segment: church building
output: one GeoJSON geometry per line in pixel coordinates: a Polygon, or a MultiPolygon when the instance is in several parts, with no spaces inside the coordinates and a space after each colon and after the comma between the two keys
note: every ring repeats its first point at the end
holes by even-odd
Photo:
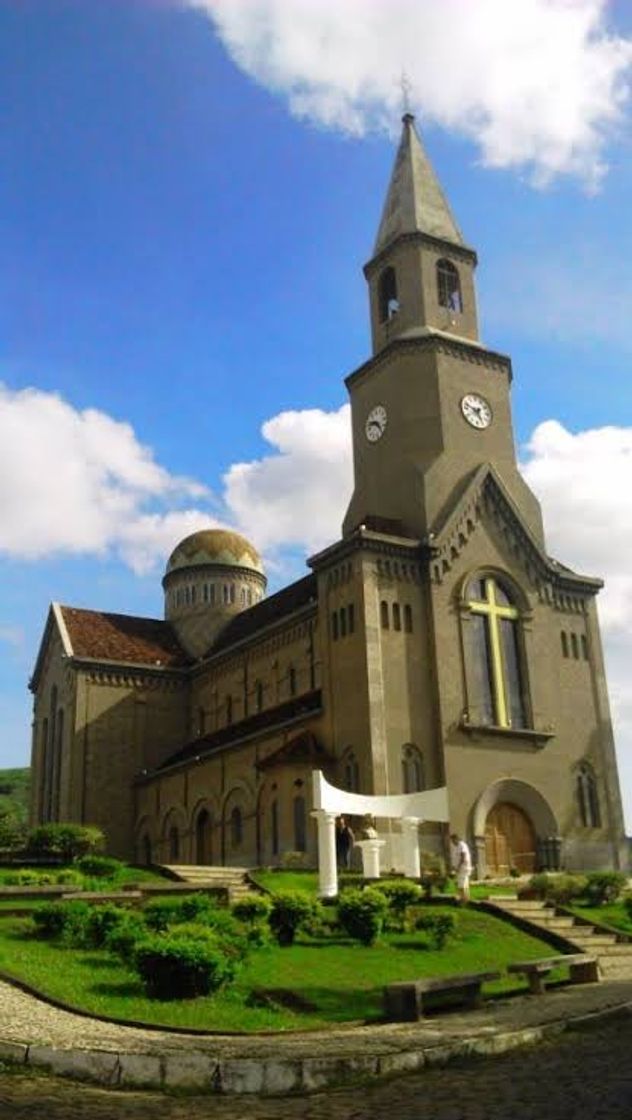
{"type": "MultiPolygon", "coordinates": [[[[364,270],[369,290],[372,355],[345,379],[351,403],[355,482],[339,540],[308,560],[309,575],[268,597],[261,558],[252,543],[235,532],[202,529],[176,545],[164,574],[164,621],[52,604],[30,686],[34,696],[32,822],[71,821],[101,826],[112,854],[137,862],[280,866],[296,852],[316,864],[316,827],[311,815],[312,771],[318,768],[334,786],[367,794],[395,794],[447,786],[451,827],[470,841],[478,876],[544,868],[600,868],[626,866],[624,827],[596,604],[601,580],[576,573],[548,555],[539,504],[517,468],[511,417],[512,361],[479,339],[475,284],[476,252],[466,244],[407,112],[372,256],[364,270]]],[[[421,825],[420,846],[443,852],[447,826],[421,825]]]]}

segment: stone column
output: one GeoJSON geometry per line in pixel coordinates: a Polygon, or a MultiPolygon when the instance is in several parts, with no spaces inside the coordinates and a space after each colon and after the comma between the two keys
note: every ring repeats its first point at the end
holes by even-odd
{"type": "Polygon", "coordinates": [[[338,892],[335,834],[336,813],[323,810],[315,810],[310,814],[317,819],[318,835],[319,888],[319,894],[321,898],[332,898],[337,896],[338,892]]]}
{"type": "Polygon", "coordinates": [[[362,854],[363,870],[363,877],[366,879],[380,879],[380,849],[385,846],[385,841],[374,838],[370,838],[356,842],[355,846],[360,848],[362,854]]]}
{"type": "Polygon", "coordinates": [[[421,874],[418,834],[418,826],[421,820],[416,817],[401,817],[401,823],[404,870],[405,877],[418,880],[421,874]]]}

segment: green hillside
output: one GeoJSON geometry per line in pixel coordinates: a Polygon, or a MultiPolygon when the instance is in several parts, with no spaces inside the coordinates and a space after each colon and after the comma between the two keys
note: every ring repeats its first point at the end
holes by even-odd
{"type": "Polygon", "coordinates": [[[0,847],[11,846],[25,830],[28,818],[28,813],[30,790],[30,768],[15,768],[13,769],[0,769],[0,847]]]}

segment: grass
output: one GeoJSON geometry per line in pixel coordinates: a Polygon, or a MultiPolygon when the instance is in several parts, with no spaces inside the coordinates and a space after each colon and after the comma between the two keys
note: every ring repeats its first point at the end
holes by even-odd
{"type": "MultiPolygon", "coordinates": [[[[381,1015],[382,987],[389,982],[417,977],[504,968],[511,961],[550,955],[550,947],[497,919],[472,909],[459,912],[457,936],[441,951],[429,949],[422,934],[389,934],[377,945],[368,948],[344,938],[327,940],[303,939],[288,949],[274,945],[254,951],[229,989],[215,996],[188,1001],[158,1002],[145,997],[137,976],[105,951],[80,951],[63,948],[25,935],[30,925],[27,919],[0,917],[0,970],[29,983],[43,993],[96,1014],[157,1025],[217,1031],[283,1031],[314,1028],[355,1020],[377,1021],[381,1015]]],[[[513,978],[487,985],[489,992],[513,990],[520,986],[513,978]]]]}
{"type": "Polygon", "coordinates": [[[12,882],[21,870],[38,873],[41,877],[41,885],[62,885],[68,891],[84,889],[92,891],[106,891],[117,890],[128,884],[164,884],[170,882],[165,877],[148,869],[129,866],[123,864],[112,878],[101,878],[80,875],[78,869],[72,864],[52,865],[46,868],[36,864],[29,866],[0,868],[0,893],[3,886],[22,886],[37,890],[37,882],[12,882]],[[69,871],[78,876],[78,882],[60,883],[58,878],[69,871]]]}
{"type": "Polygon", "coordinates": [[[573,903],[570,908],[581,917],[626,933],[632,936],[632,919],[622,901],[591,907],[573,903]]]}
{"type": "MultiPolygon", "coordinates": [[[[310,870],[258,869],[249,873],[252,879],[266,890],[273,892],[280,890],[300,890],[314,897],[318,895],[318,872],[310,870]]],[[[482,881],[471,885],[471,896],[474,900],[483,899],[495,895],[505,895],[515,890],[514,885],[502,885],[482,881]]],[[[343,889],[345,885],[353,886],[358,885],[364,881],[361,874],[353,872],[342,872],[339,876],[339,884],[343,889]]],[[[443,894],[455,895],[454,881],[450,879],[443,894]]]]}

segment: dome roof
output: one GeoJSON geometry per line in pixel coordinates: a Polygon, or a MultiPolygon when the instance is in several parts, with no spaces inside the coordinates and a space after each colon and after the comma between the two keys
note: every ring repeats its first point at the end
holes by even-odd
{"type": "Polygon", "coordinates": [[[256,550],[246,538],[235,532],[221,529],[208,529],[199,531],[187,537],[176,546],[167,562],[166,575],[176,570],[214,565],[249,569],[264,574],[264,570],[261,558],[256,550]]]}

